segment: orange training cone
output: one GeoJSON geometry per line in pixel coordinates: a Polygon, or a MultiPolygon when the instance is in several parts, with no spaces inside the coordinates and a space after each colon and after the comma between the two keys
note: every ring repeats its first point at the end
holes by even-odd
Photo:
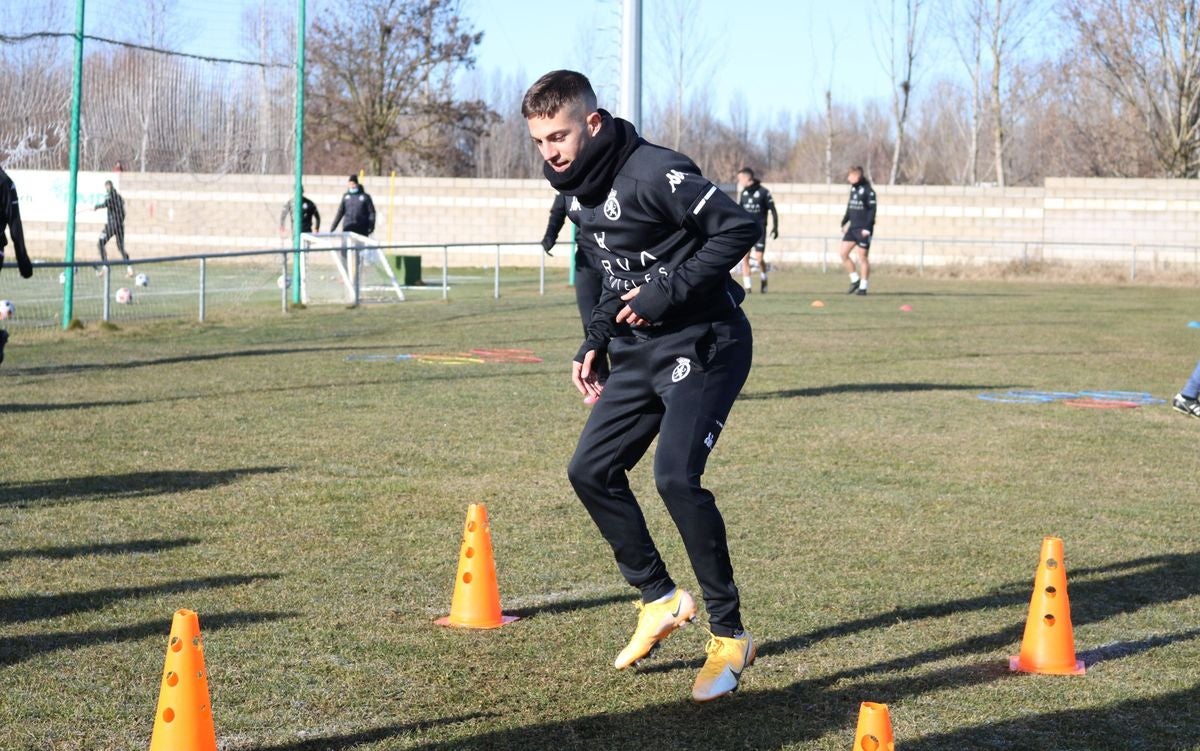
{"type": "Polygon", "coordinates": [[[895,747],[893,734],[887,705],[873,702],[862,702],[852,751],[894,751],[895,747]]]}
{"type": "Polygon", "coordinates": [[[150,747],[150,751],[216,751],[216,741],[209,697],[202,642],[197,613],[182,608],[174,614],[167,651],[150,747]]]}
{"type": "Polygon", "coordinates": [[[440,625],[487,629],[496,628],[516,620],[516,616],[502,615],[487,513],[484,504],[471,504],[468,508],[461,547],[459,564],[450,615],[435,621],[440,625]]]}
{"type": "Polygon", "coordinates": [[[1063,542],[1059,537],[1044,537],[1026,625],[1019,656],[1009,657],[1010,670],[1035,673],[1066,675],[1080,675],[1085,673],[1084,662],[1076,659],[1067,587],[1063,542]]]}

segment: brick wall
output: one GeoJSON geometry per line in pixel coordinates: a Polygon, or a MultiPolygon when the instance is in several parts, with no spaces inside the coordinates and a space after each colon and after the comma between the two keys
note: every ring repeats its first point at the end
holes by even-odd
{"type": "MultiPolygon", "coordinates": [[[[873,258],[884,263],[998,263],[1014,257],[1123,260],[1130,249],[1096,248],[1084,243],[1121,243],[1157,257],[1177,253],[1191,259],[1200,245],[1200,181],[1053,178],[1043,188],[1007,188],[924,186],[877,186],[879,209],[873,258]],[[1165,245],[1186,246],[1180,251],[1162,250],[1165,245]]],[[[276,248],[291,244],[278,230],[279,212],[292,191],[289,176],[230,175],[224,176],[123,173],[119,184],[127,206],[126,244],[134,257],[276,248]]],[[[441,243],[529,243],[524,249],[504,249],[505,263],[536,265],[552,193],[545,181],[424,178],[363,178],[380,214],[374,239],[387,244],[439,244],[423,254],[427,263],[441,264],[441,243]]],[[[847,189],[845,185],[770,184],[780,215],[781,238],[767,246],[775,260],[813,262],[834,258],[847,189]]],[[[62,259],[65,222],[27,222],[26,231],[32,255],[50,260],[62,259]]],[[[326,229],[330,226],[345,185],[344,177],[306,177],[306,194],[317,203],[326,229]]],[[[77,255],[82,261],[96,257],[99,211],[77,225],[77,255]]],[[[494,258],[494,249],[481,248],[477,252],[455,251],[455,264],[487,264],[494,258]]],[[[559,252],[549,264],[564,265],[566,254],[559,252]]]]}

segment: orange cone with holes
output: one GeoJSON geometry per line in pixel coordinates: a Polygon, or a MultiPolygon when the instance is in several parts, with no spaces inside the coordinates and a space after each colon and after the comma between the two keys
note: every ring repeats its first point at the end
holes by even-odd
{"type": "Polygon", "coordinates": [[[895,747],[890,717],[887,705],[873,702],[862,702],[852,751],[894,751],[895,747]]]}
{"type": "Polygon", "coordinates": [[[471,504],[468,508],[460,551],[460,558],[450,615],[436,620],[438,625],[485,629],[496,628],[519,619],[517,617],[504,615],[501,610],[487,511],[483,504],[471,504]]]}
{"type": "Polygon", "coordinates": [[[216,751],[216,741],[207,681],[202,642],[197,613],[182,608],[174,614],[169,640],[150,747],[150,751],[216,751]]]}
{"type": "Polygon", "coordinates": [[[1068,595],[1063,542],[1059,537],[1044,537],[1026,625],[1019,656],[1009,657],[1010,670],[1025,672],[1062,675],[1081,675],[1085,673],[1084,662],[1076,659],[1068,595]]]}

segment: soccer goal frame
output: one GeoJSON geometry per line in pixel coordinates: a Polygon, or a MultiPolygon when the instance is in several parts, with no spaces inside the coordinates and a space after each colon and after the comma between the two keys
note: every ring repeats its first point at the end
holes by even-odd
{"type": "Polygon", "coordinates": [[[388,300],[393,292],[400,303],[406,299],[402,288],[394,272],[377,242],[366,236],[352,232],[302,233],[301,245],[307,252],[300,254],[301,260],[299,267],[301,302],[307,305],[312,302],[309,287],[310,272],[309,268],[312,251],[326,250],[333,261],[341,287],[344,291],[344,302],[357,305],[362,302],[362,292],[383,293],[388,300]],[[387,280],[384,284],[363,285],[362,273],[364,267],[374,266],[382,271],[387,280]]]}

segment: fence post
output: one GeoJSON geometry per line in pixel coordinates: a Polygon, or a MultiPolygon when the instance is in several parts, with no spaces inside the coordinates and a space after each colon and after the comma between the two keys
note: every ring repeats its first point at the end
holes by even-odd
{"type": "Polygon", "coordinates": [[[500,255],[500,244],[495,245],[496,252],[494,276],[494,299],[500,299],[500,264],[501,260],[500,255]]]}
{"type": "Polygon", "coordinates": [[[103,269],[103,294],[102,319],[105,323],[110,321],[111,276],[111,266],[106,265],[102,267],[103,269]]]}
{"type": "Polygon", "coordinates": [[[204,322],[206,313],[205,305],[206,289],[206,259],[201,257],[199,272],[200,272],[199,283],[199,299],[198,318],[200,322],[204,322]]]}
{"type": "Polygon", "coordinates": [[[287,282],[288,280],[288,274],[287,253],[281,253],[282,266],[281,264],[282,276],[281,278],[283,283],[279,285],[281,289],[281,310],[286,315],[288,311],[288,304],[287,295],[289,286],[287,282]]]}
{"type": "Polygon", "coordinates": [[[353,246],[353,305],[356,309],[360,304],[361,298],[362,245],[358,244],[353,246]]]}
{"type": "Polygon", "coordinates": [[[821,268],[823,274],[827,272],[828,237],[822,239],[821,268]]]}
{"type": "Polygon", "coordinates": [[[1029,243],[1024,241],[1022,248],[1022,266],[1023,270],[1027,272],[1029,264],[1028,255],[1028,249],[1029,243]]]}
{"type": "Polygon", "coordinates": [[[919,275],[923,275],[924,271],[925,243],[925,239],[920,239],[919,262],[919,275]]]}
{"type": "Polygon", "coordinates": [[[448,300],[448,245],[443,245],[442,279],[442,297],[443,301],[448,300]]]}
{"type": "Polygon", "coordinates": [[[1136,279],[1137,265],[1137,253],[1138,247],[1135,243],[1132,247],[1131,259],[1130,276],[1130,280],[1132,281],[1136,279]]]}

